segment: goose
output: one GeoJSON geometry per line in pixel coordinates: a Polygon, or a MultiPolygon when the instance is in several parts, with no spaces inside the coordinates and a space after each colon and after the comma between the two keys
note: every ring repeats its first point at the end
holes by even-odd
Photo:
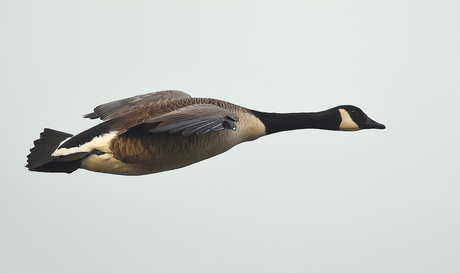
{"type": "Polygon", "coordinates": [[[34,141],[34,146],[30,151],[26,166],[30,171],[71,173],[80,168],[97,172],[122,175],[143,175],[181,168],[222,153],[240,143],[254,140],[262,136],[284,131],[309,128],[342,131],[355,131],[363,129],[385,129],[385,125],[376,122],[368,117],[360,108],[350,105],[343,105],[319,112],[291,113],[272,113],[253,110],[220,100],[208,98],[195,98],[182,91],[169,90],[149,93],[118,100],[97,106],[93,112],[82,116],[91,119],[102,119],[102,123],[75,135],[47,128],[40,134],[40,138],[34,141]]]}

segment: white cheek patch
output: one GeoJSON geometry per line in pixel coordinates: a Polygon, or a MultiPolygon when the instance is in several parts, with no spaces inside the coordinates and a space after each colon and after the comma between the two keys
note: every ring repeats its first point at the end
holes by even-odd
{"type": "Polygon", "coordinates": [[[117,134],[117,131],[112,131],[112,132],[104,134],[100,136],[94,137],[92,140],[77,147],[67,148],[60,148],[53,152],[52,156],[64,156],[76,153],[85,152],[90,152],[94,150],[98,150],[104,152],[109,152],[109,148],[110,142],[117,134]]]}
{"type": "Polygon", "coordinates": [[[342,120],[340,124],[339,129],[345,131],[353,131],[361,129],[359,127],[353,120],[347,111],[343,109],[339,109],[339,110],[341,117],[342,120]]]}

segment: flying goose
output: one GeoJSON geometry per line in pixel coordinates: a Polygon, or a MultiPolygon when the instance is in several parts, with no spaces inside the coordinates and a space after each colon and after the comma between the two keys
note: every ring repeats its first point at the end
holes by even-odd
{"type": "Polygon", "coordinates": [[[385,126],[372,120],[358,107],[347,105],[338,106],[321,112],[299,113],[271,113],[252,110],[223,101],[209,98],[193,98],[185,92],[177,91],[159,91],[119,100],[97,106],[92,113],[84,115],[85,118],[95,119],[100,118],[103,122],[76,135],[66,133],[46,128],[35,142],[28,156],[27,168],[32,171],[45,172],[60,172],[71,173],[80,168],[98,172],[125,175],[142,175],[180,168],[220,154],[240,143],[257,139],[262,136],[284,131],[309,128],[330,130],[353,131],[364,129],[385,129],[385,126]]]}

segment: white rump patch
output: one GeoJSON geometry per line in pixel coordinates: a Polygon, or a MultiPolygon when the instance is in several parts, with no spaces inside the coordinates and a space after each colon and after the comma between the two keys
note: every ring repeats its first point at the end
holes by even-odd
{"type": "Polygon", "coordinates": [[[360,129],[358,125],[353,120],[348,112],[344,109],[339,109],[340,115],[341,113],[341,118],[342,120],[340,124],[339,129],[345,131],[353,131],[358,130],[360,129]]]}
{"type": "Polygon", "coordinates": [[[98,150],[102,152],[110,152],[109,149],[109,145],[111,140],[116,136],[117,132],[118,131],[114,131],[95,137],[92,140],[77,147],[67,148],[60,148],[53,152],[52,156],[58,157],[61,156],[65,156],[76,153],[85,152],[90,152],[94,150],[98,150]]]}

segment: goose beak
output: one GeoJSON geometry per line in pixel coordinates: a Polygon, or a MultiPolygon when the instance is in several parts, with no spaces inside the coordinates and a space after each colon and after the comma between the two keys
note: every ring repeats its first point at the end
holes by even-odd
{"type": "Polygon", "coordinates": [[[360,129],[385,129],[386,127],[385,125],[380,123],[376,122],[368,117],[366,115],[366,120],[362,125],[360,129]]]}

